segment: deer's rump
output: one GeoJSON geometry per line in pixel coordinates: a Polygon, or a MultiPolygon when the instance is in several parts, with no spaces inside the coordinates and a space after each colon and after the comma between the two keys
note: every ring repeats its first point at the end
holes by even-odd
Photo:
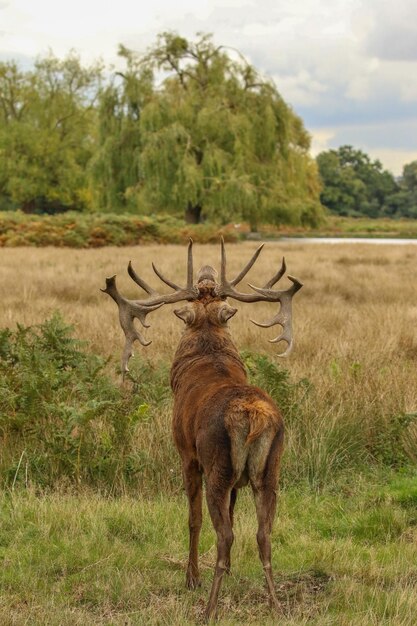
{"type": "Polygon", "coordinates": [[[196,449],[198,460],[205,474],[209,474],[213,466],[217,468],[221,463],[223,479],[237,487],[242,486],[264,471],[269,456],[276,440],[282,440],[283,432],[283,422],[279,410],[269,396],[261,389],[247,385],[232,385],[215,392],[197,413],[196,422],[199,426],[196,435],[196,449]]]}

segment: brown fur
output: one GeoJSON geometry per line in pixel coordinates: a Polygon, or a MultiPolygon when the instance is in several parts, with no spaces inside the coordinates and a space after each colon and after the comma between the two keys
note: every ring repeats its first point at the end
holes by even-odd
{"type": "Polygon", "coordinates": [[[278,607],[272,580],[270,535],[275,512],[277,482],[283,443],[283,424],[280,412],[270,397],[262,390],[248,384],[244,366],[223,320],[237,312],[214,294],[213,282],[204,277],[198,285],[201,297],[176,313],[186,322],[186,328],[177,349],[171,371],[171,383],[174,395],[173,432],[174,440],[182,459],[184,483],[189,500],[190,553],[186,581],[190,589],[200,584],[198,565],[198,543],[202,513],[202,476],[205,476],[208,508],[217,536],[217,559],[210,597],[205,616],[210,619],[215,613],[223,572],[230,569],[230,551],[233,540],[233,512],[238,488],[250,483],[254,493],[258,519],[257,537],[260,556],[264,568],[271,604],[278,607]]]}

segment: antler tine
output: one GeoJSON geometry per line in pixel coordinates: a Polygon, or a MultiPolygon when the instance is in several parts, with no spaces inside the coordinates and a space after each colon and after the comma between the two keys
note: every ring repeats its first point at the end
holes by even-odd
{"type": "Polygon", "coordinates": [[[180,288],[178,285],[165,277],[163,275],[154,264],[152,261],[152,267],[157,276],[161,279],[160,280],[175,290],[179,290],[180,288]]]}
{"type": "Polygon", "coordinates": [[[138,318],[141,323],[146,329],[150,326],[146,324],[146,315],[150,312],[162,306],[163,302],[147,306],[142,305],[137,302],[128,300],[121,295],[116,286],[116,276],[106,278],[106,288],[101,291],[111,296],[118,306],[120,323],[125,335],[126,339],[121,362],[121,368],[123,377],[129,371],[128,366],[128,362],[133,353],[133,344],[136,339],[144,346],[148,346],[151,342],[146,340],[134,326],[134,317],[138,318]]]}
{"type": "Polygon", "coordinates": [[[249,271],[257,259],[263,248],[264,244],[261,244],[255,252],[249,261],[235,279],[228,281],[226,275],[226,254],[223,236],[221,239],[221,273],[220,284],[218,288],[218,295],[221,297],[231,297],[244,302],[254,302],[258,300],[257,296],[254,294],[246,294],[237,292],[234,288],[244,277],[249,271]]]}
{"type": "MultiPolygon", "coordinates": [[[[278,324],[282,326],[282,332],[277,338],[268,341],[272,343],[277,343],[283,340],[289,345],[286,350],[277,356],[283,357],[287,356],[291,351],[293,346],[292,323],[292,298],[296,292],[302,288],[303,284],[292,276],[287,276],[293,284],[287,291],[277,291],[267,288],[258,288],[252,285],[248,285],[262,296],[265,301],[280,302],[280,310],[269,322],[261,323],[251,320],[256,325],[262,327],[270,327],[278,324]]],[[[278,276],[280,272],[275,275],[278,276]]],[[[279,278],[274,281],[277,282],[279,278]]]]}
{"type": "MultiPolygon", "coordinates": [[[[187,285],[185,289],[193,289],[193,241],[190,236],[190,241],[188,245],[187,262],[187,285]]],[[[157,268],[153,262],[152,264],[153,270],[158,277],[167,285],[176,291],[184,291],[183,289],[164,276],[157,268]]]]}
{"type": "Polygon", "coordinates": [[[193,259],[192,250],[193,242],[192,238],[190,238],[188,246],[187,255],[187,289],[192,289],[193,287],[193,259]]]}
{"type": "MultiPolygon", "coordinates": [[[[188,245],[187,262],[187,284],[186,289],[193,289],[193,260],[192,251],[193,241],[191,237],[188,245]]],[[[152,265],[154,271],[160,279],[162,281],[176,291],[181,290],[183,291],[181,287],[165,277],[163,275],[156,267],[153,262],[152,265]]]]}
{"type": "Polygon", "coordinates": [[[285,259],[283,256],[281,267],[271,279],[265,284],[264,289],[268,289],[275,285],[281,278],[284,274],[286,270],[286,266],[285,259]]]}
{"type": "Polygon", "coordinates": [[[162,281],[174,288],[174,292],[166,295],[160,294],[137,275],[130,261],[128,267],[128,272],[131,278],[151,296],[146,300],[128,300],[119,293],[116,284],[115,276],[106,279],[106,288],[101,290],[111,296],[118,306],[120,323],[124,332],[126,339],[121,365],[123,376],[128,370],[128,362],[133,353],[133,344],[137,340],[144,346],[150,345],[151,341],[147,341],[134,326],[134,317],[138,318],[145,328],[150,327],[146,323],[146,315],[164,304],[173,303],[183,300],[195,300],[198,296],[198,290],[193,287],[193,271],[192,240],[190,239],[188,249],[187,272],[187,284],[185,288],[180,287],[162,276],[158,270],[153,266],[155,271],[162,281]]]}
{"type": "Polygon", "coordinates": [[[143,279],[138,276],[133,268],[131,261],[129,261],[128,268],[128,272],[130,276],[134,281],[135,282],[150,295],[153,295],[157,294],[156,290],[155,290],[146,283],[143,279]]]}
{"type": "Polygon", "coordinates": [[[262,250],[265,244],[261,244],[255,252],[252,257],[243,269],[236,278],[231,281],[227,281],[226,274],[226,255],[224,242],[224,238],[221,236],[221,285],[226,284],[234,287],[241,281],[251,268],[254,264],[262,250]]]}
{"type": "Polygon", "coordinates": [[[263,245],[259,247],[244,268],[233,281],[228,281],[226,275],[226,255],[224,241],[222,237],[221,246],[221,282],[218,288],[218,295],[223,298],[230,297],[239,301],[251,303],[260,301],[279,302],[281,306],[277,314],[269,322],[261,323],[251,320],[255,324],[262,327],[268,327],[278,324],[282,326],[282,331],[281,335],[270,341],[273,343],[277,343],[282,340],[286,341],[288,346],[284,353],[278,356],[286,356],[291,351],[293,343],[292,334],[292,298],[297,291],[303,286],[302,283],[292,276],[287,277],[294,283],[288,290],[273,290],[272,288],[282,277],[286,270],[285,258],[282,259],[281,266],[271,279],[270,278],[262,288],[256,287],[249,283],[249,285],[256,293],[249,294],[237,292],[234,288],[243,278],[252,267],[261,252],[263,245]]]}

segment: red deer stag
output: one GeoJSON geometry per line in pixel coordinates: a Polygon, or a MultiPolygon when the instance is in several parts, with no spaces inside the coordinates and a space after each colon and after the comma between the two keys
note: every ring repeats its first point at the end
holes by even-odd
{"type": "Polygon", "coordinates": [[[174,440],[181,457],[185,489],[189,500],[189,556],[186,578],[186,587],[193,589],[200,585],[198,562],[198,543],[202,520],[202,477],[205,476],[207,505],[217,536],[217,557],[211,590],[206,612],[207,620],[215,615],[223,573],[230,570],[230,553],[233,540],[233,514],[238,489],[250,483],[254,494],[258,522],[257,541],[272,607],[278,609],[272,574],[270,536],[275,513],[278,475],[283,446],[284,428],[280,411],[265,391],[248,384],[245,369],[227,328],[228,320],[238,311],[227,303],[226,297],[243,302],[267,301],[280,303],[280,310],[270,322],[258,325],[268,327],[277,324],[283,326],[282,334],[272,342],[284,340],[287,344],[286,355],[292,347],[291,312],[292,297],[303,285],[290,275],[292,286],[285,291],[273,290],[274,286],[283,275],[286,268],[284,259],[278,272],[261,288],[250,286],[255,293],[240,293],[234,289],[254,264],[263,246],[259,247],[251,259],[235,279],[230,281],[226,276],[226,258],[223,240],[221,247],[221,269],[220,284],[216,281],[217,271],[210,266],[202,266],[193,284],[192,241],[188,250],[187,284],[183,289],[165,278],[153,264],[153,269],[160,279],[175,291],[167,295],[160,295],[136,274],[129,262],[128,275],[150,295],[146,300],[127,300],[118,292],[114,277],[107,279],[105,292],[115,300],[119,309],[120,322],[126,337],[121,370],[126,372],[134,341],[139,340],[144,346],[149,344],[134,327],[133,321],[136,316],[145,327],[146,314],[164,304],[187,301],[186,305],[174,312],[186,325],[171,368],[171,384],[174,395],[173,428],[174,440]]]}

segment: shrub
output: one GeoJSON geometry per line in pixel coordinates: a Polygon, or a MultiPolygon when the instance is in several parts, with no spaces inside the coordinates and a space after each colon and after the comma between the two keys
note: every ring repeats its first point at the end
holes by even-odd
{"type": "Polygon", "coordinates": [[[0,213],[0,246],[49,246],[82,248],[99,247],[110,245],[121,246],[148,243],[184,243],[191,237],[198,243],[218,242],[222,234],[228,242],[236,241],[239,235],[233,230],[219,227],[213,224],[187,225],[182,221],[170,216],[159,215],[154,217],[110,214],[85,214],[73,212],[53,215],[27,215],[18,211],[0,213]]]}
{"type": "Polygon", "coordinates": [[[71,337],[71,329],[57,314],[37,327],[19,327],[13,332],[8,329],[0,331],[0,444],[3,450],[0,462],[0,468],[5,484],[28,483],[49,487],[59,482],[102,486],[113,491],[119,490],[136,476],[140,463],[133,446],[136,424],[147,413],[147,406],[138,395],[133,396],[118,386],[103,372],[106,364],[103,359],[87,352],[82,343],[71,337]]]}

